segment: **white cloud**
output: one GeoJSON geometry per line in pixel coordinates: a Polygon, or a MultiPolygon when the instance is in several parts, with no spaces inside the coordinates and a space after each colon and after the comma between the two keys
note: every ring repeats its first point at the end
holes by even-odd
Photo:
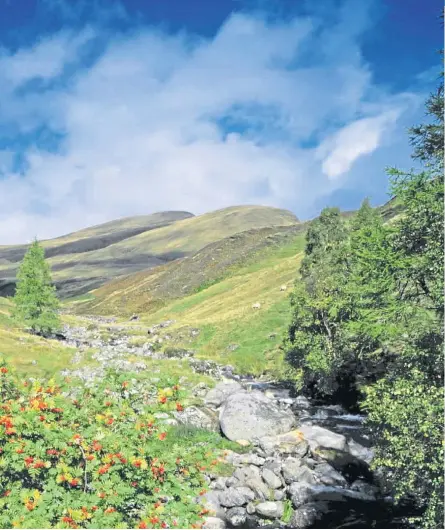
{"type": "Polygon", "coordinates": [[[18,95],[17,89],[31,78],[57,79],[67,62],[75,61],[83,42],[93,37],[92,31],[76,35],[64,33],[39,42],[33,48],[2,56],[7,67],[0,75],[0,92],[8,110],[0,119],[7,130],[15,133],[45,125],[65,134],[59,153],[48,152],[31,145],[24,152],[27,163],[25,175],[0,174],[0,242],[4,244],[60,235],[79,228],[123,216],[177,208],[199,213],[235,204],[258,203],[291,208],[298,215],[314,215],[311,207],[319,197],[353,179],[355,162],[366,154],[370,165],[384,138],[387,145],[400,136],[400,117],[407,118],[413,99],[388,94],[373,85],[370,68],[361,60],[357,25],[348,33],[349,22],[339,21],[338,27],[323,26],[319,19],[297,19],[285,22],[268,23],[257,17],[237,14],[229,18],[213,39],[200,39],[185,35],[171,36],[147,27],[111,39],[99,60],[89,68],[79,69],[69,83],[57,88],[18,95]],[[229,117],[236,121],[232,134],[228,134],[221,121],[229,117]],[[42,61],[42,69],[36,67],[36,57],[42,61]]]}

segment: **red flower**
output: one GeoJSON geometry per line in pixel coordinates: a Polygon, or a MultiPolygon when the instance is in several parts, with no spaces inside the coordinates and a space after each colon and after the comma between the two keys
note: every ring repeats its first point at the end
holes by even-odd
{"type": "Polygon", "coordinates": [[[95,440],[94,440],[92,445],[92,449],[95,451],[100,451],[102,449],[102,445],[95,440]]]}
{"type": "Polygon", "coordinates": [[[40,414],[39,419],[41,422],[45,421],[45,416],[41,415],[40,414]]]}
{"type": "Polygon", "coordinates": [[[103,498],[107,497],[106,496],[105,492],[99,492],[98,495],[98,497],[103,499],[103,498]]]}
{"type": "Polygon", "coordinates": [[[146,523],[145,521],[141,521],[138,526],[139,529],[146,529],[148,528],[146,523]]]}
{"type": "Polygon", "coordinates": [[[11,491],[12,490],[6,490],[3,494],[4,497],[6,497],[10,495],[11,491]]]}
{"type": "Polygon", "coordinates": [[[184,408],[179,402],[177,403],[176,404],[176,410],[179,412],[184,410],[184,408]]]}
{"type": "Polygon", "coordinates": [[[90,508],[92,509],[90,510],[95,511],[99,508],[95,505],[90,508]]]}
{"type": "Polygon", "coordinates": [[[92,461],[95,457],[94,455],[87,455],[86,458],[88,461],[92,461]]]}
{"type": "Polygon", "coordinates": [[[70,481],[70,485],[73,487],[76,487],[79,483],[79,479],[75,478],[70,481]]]}
{"type": "Polygon", "coordinates": [[[110,418],[106,421],[107,425],[112,425],[114,423],[114,419],[112,418],[110,418]]]}
{"type": "Polygon", "coordinates": [[[167,433],[165,432],[163,432],[158,435],[159,440],[164,441],[167,435],[167,433]]]}
{"type": "Polygon", "coordinates": [[[33,468],[36,469],[42,468],[45,467],[45,462],[41,460],[38,460],[38,461],[34,463],[33,468]]]}
{"type": "Polygon", "coordinates": [[[138,482],[134,481],[132,483],[131,481],[131,485],[132,487],[136,487],[138,486],[138,482]]]}
{"type": "Polygon", "coordinates": [[[99,468],[98,472],[102,475],[106,473],[107,473],[111,466],[110,464],[107,464],[99,468]]]}
{"type": "Polygon", "coordinates": [[[1,369],[0,367],[0,372],[4,374],[8,373],[8,369],[6,367],[2,367],[1,369]]]}
{"type": "Polygon", "coordinates": [[[112,402],[110,401],[106,401],[105,403],[105,407],[106,406],[108,407],[112,405],[112,402]]]}
{"type": "Polygon", "coordinates": [[[22,448],[18,448],[16,451],[17,454],[22,454],[24,451],[24,449],[22,448]]]}
{"type": "Polygon", "coordinates": [[[165,396],[161,396],[159,399],[159,401],[161,404],[165,404],[167,401],[167,397],[165,396]]]}
{"type": "Polygon", "coordinates": [[[25,461],[25,464],[28,468],[30,465],[30,464],[34,462],[34,458],[32,457],[27,457],[23,460],[25,461]]]}
{"type": "Polygon", "coordinates": [[[151,518],[150,519],[150,523],[153,524],[153,525],[158,523],[159,522],[159,518],[157,517],[153,517],[151,518]]]}
{"type": "Polygon", "coordinates": [[[166,528],[168,528],[168,525],[164,522],[162,522],[161,525],[161,527],[165,529],[166,528]]]}
{"type": "Polygon", "coordinates": [[[113,507],[109,507],[103,512],[107,514],[115,512],[117,510],[113,507]]]}
{"type": "Polygon", "coordinates": [[[58,450],[54,449],[49,449],[46,451],[47,455],[54,455],[54,456],[58,454],[58,450]]]}

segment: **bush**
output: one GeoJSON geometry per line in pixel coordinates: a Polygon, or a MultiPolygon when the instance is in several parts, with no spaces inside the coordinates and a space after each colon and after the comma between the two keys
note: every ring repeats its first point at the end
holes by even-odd
{"type": "Polygon", "coordinates": [[[207,512],[194,500],[204,493],[205,481],[202,472],[208,468],[218,468],[219,462],[208,443],[185,445],[165,427],[157,423],[154,417],[156,411],[181,410],[184,392],[171,380],[168,387],[158,388],[128,376],[111,373],[95,389],[70,390],[66,383],[21,381],[15,378],[3,361],[0,365],[1,410],[0,415],[0,528],[143,528],[200,527],[200,521],[207,512]]]}

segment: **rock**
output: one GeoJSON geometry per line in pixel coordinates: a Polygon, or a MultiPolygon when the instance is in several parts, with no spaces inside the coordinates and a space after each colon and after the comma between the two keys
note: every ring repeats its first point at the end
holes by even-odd
{"type": "Polygon", "coordinates": [[[288,491],[288,495],[291,499],[293,506],[297,508],[306,503],[310,501],[312,497],[312,490],[310,485],[306,483],[302,482],[294,482],[289,486],[288,491]]]}
{"type": "Polygon", "coordinates": [[[351,484],[350,488],[352,491],[356,491],[361,492],[370,497],[374,497],[378,494],[379,490],[380,489],[376,486],[362,480],[356,480],[351,484]]]}
{"type": "Polygon", "coordinates": [[[139,320],[139,316],[137,315],[132,315],[129,320],[131,321],[135,321],[139,320]]]}
{"type": "Polygon", "coordinates": [[[315,468],[315,476],[317,480],[323,484],[328,485],[338,485],[347,486],[347,482],[345,478],[329,464],[325,462],[325,463],[318,464],[315,468]]]}
{"type": "Polygon", "coordinates": [[[294,481],[297,482],[302,482],[310,484],[314,484],[316,483],[316,479],[314,473],[310,468],[305,465],[301,465],[300,467],[295,470],[294,477],[294,481]]]}
{"type": "Polygon", "coordinates": [[[244,466],[234,470],[233,477],[237,479],[240,483],[244,484],[250,479],[257,480],[261,482],[261,477],[260,472],[258,468],[254,466],[244,466]]]}
{"type": "Polygon", "coordinates": [[[246,521],[247,517],[247,512],[245,508],[237,507],[229,509],[226,513],[226,518],[229,524],[234,527],[243,527],[246,521]]]}
{"type": "Polygon", "coordinates": [[[257,391],[248,392],[244,391],[240,391],[229,396],[223,404],[221,408],[219,417],[222,431],[228,439],[233,441],[243,439],[250,441],[265,435],[279,434],[290,431],[295,423],[295,416],[289,411],[281,410],[274,401],[264,396],[261,392],[257,391]]]}
{"type": "Polygon", "coordinates": [[[215,432],[219,432],[219,422],[215,413],[209,409],[196,407],[197,406],[191,406],[180,412],[173,412],[176,419],[180,424],[189,425],[198,428],[209,430],[215,432]]]}
{"type": "Polygon", "coordinates": [[[248,503],[246,507],[246,510],[249,515],[253,515],[255,513],[256,509],[255,504],[253,503],[248,503]]]}
{"type": "Polygon", "coordinates": [[[283,434],[272,436],[264,436],[259,439],[259,444],[261,448],[267,454],[272,454],[276,452],[283,454],[291,454],[303,457],[307,454],[309,448],[309,444],[303,437],[299,430],[295,430],[283,434]]]}
{"type": "Polygon", "coordinates": [[[218,407],[231,395],[237,392],[242,390],[242,386],[237,382],[221,382],[208,392],[204,399],[205,403],[209,406],[218,407]]]}
{"type": "Polygon", "coordinates": [[[319,447],[341,451],[347,451],[347,444],[345,436],[333,432],[317,425],[301,425],[298,430],[308,442],[311,449],[315,449],[319,447]]]}
{"type": "Polygon", "coordinates": [[[248,453],[249,454],[240,455],[239,460],[240,463],[249,465],[260,466],[264,464],[265,460],[264,458],[257,455],[256,454],[248,453]]]}
{"type": "Polygon", "coordinates": [[[269,498],[270,493],[268,488],[261,479],[253,478],[249,478],[244,484],[249,487],[254,493],[256,498],[260,500],[265,500],[269,498]]]}
{"type": "Polygon", "coordinates": [[[169,347],[164,349],[164,355],[168,358],[176,358],[181,359],[193,357],[195,353],[194,351],[188,350],[181,348],[169,347]]]}
{"type": "Polygon", "coordinates": [[[319,502],[317,503],[311,503],[306,505],[299,508],[294,511],[289,522],[289,527],[295,529],[302,529],[311,528],[317,520],[324,514],[328,512],[329,508],[327,504],[319,502]]]}
{"type": "Polygon", "coordinates": [[[277,501],[281,501],[285,499],[286,495],[285,491],[283,490],[275,490],[273,493],[274,500],[277,501]]]}
{"type": "Polygon", "coordinates": [[[279,475],[281,471],[283,463],[280,459],[276,458],[269,458],[271,457],[267,458],[263,466],[265,469],[269,469],[277,475],[279,475]]]}
{"type": "Polygon", "coordinates": [[[351,455],[359,460],[364,462],[369,465],[372,461],[374,454],[372,448],[368,448],[360,444],[352,439],[350,439],[347,445],[347,449],[351,455]]]}
{"type": "Polygon", "coordinates": [[[281,487],[282,486],[282,482],[274,472],[266,468],[263,468],[262,473],[262,477],[265,483],[272,489],[277,489],[281,487]]]}
{"type": "Polygon", "coordinates": [[[233,507],[242,506],[246,504],[250,501],[254,500],[255,497],[253,492],[246,487],[231,487],[226,490],[222,491],[219,495],[219,502],[221,506],[228,507],[233,507]]]}
{"type": "Polygon", "coordinates": [[[212,489],[217,490],[224,490],[226,486],[226,477],[218,477],[211,485],[212,489]]]}
{"type": "Polygon", "coordinates": [[[211,490],[201,497],[195,500],[199,504],[201,504],[211,512],[211,514],[223,520],[225,516],[225,511],[221,506],[219,498],[221,492],[217,491],[211,490]]]}
{"type": "Polygon", "coordinates": [[[298,396],[294,401],[294,406],[302,408],[309,408],[311,405],[309,400],[304,396],[298,396]]]}
{"type": "Polygon", "coordinates": [[[252,304],[252,309],[260,309],[261,307],[261,303],[259,302],[255,302],[257,303],[252,304]]]}
{"type": "Polygon", "coordinates": [[[313,499],[317,501],[321,501],[342,502],[349,500],[368,501],[374,501],[376,497],[360,492],[351,490],[338,487],[330,486],[311,486],[311,494],[313,499]]]}
{"type": "Polygon", "coordinates": [[[256,513],[265,518],[270,519],[280,519],[284,512],[284,506],[282,502],[276,501],[268,501],[260,503],[256,506],[256,513]]]}
{"type": "Polygon", "coordinates": [[[282,472],[285,482],[289,484],[297,480],[299,470],[302,464],[300,459],[293,458],[289,458],[284,461],[282,468],[282,472]]]}
{"type": "Polygon", "coordinates": [[[204,522],[203,526],[202,527],[203,529],[214,530],[225,529],[226,527],[225,521],[221,519],[216,517],[207,517],[204,522]]]}
{"type": "Polygon", "coordinates": [[[239,347],[239,345],[237,344],[231,344],[225,348],[229,351],[236,351],[239,347]]]}
{"type": "Polygon", "coordinates": [[[244,447],[246,447],[250,445],[250,442],[247,440],[236,440],[236,443],[241,446],[244,447]]]}

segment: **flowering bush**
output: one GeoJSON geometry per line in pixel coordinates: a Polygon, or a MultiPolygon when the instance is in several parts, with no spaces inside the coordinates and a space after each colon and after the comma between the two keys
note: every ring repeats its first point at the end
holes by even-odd
{"type": "Polygon", "coordinates": [[[21,381],[12,375],[7,365],[0,362],[0,528],[147,528],[200,527],[206,511],[194,500],[205,492],[204,470],[219,464],[206,443],[181,444],[181,438],[174,435],[174,428],[156,423],[155,412],[181,409],[184,392],[172,382],[160,390],[147,383],[111,372],[95,389],[70,389],[67,383],[21,381]]]}

